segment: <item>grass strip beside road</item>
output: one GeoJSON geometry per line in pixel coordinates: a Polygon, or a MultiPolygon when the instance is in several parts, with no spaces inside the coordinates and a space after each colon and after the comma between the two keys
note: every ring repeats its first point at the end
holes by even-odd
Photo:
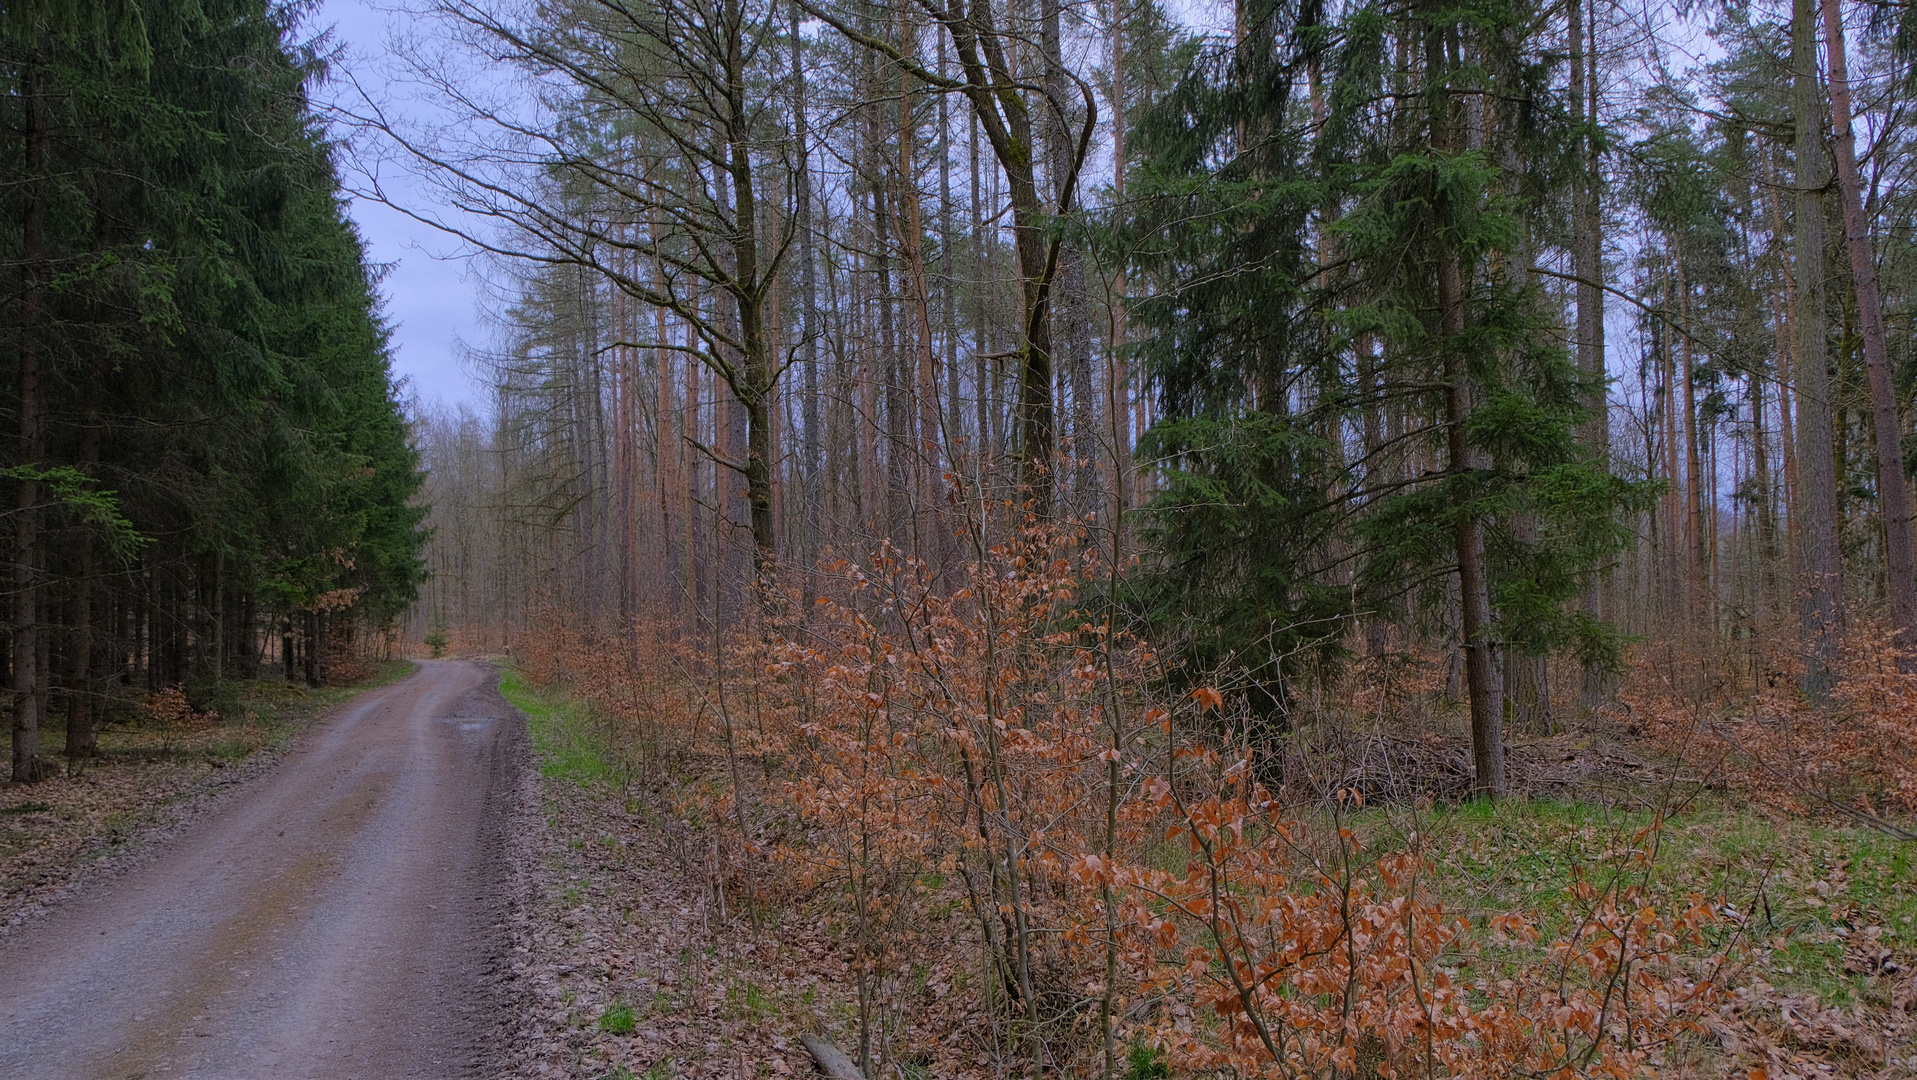
{"type": "Polygon", "coordinates": [[[543,778],[564,781],[583,787],[614,780],[615,774],[600,731],[586,706],[555,688],[543,690],[534,686],[519,670],[504,667],[500,681],[501,695],[527,716],[529,733],[543,778]]]}

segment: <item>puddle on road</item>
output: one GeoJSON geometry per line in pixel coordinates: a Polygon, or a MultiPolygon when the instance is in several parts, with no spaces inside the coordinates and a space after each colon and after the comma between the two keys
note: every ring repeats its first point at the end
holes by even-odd
{"type": "Polygon", "coordinates": [[[498,722],[498,717],[445,717],[441,722],[455,725],[462,731],[473,732],[482,730],[498,722]]]}

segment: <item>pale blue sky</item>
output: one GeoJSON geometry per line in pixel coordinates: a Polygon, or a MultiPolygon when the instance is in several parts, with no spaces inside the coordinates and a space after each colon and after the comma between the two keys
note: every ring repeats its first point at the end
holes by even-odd
{"type": "MultiPolygon", "coordinates": [[[[484,394],[466,370],[463,343],[484,344],[490,332],[479,315],[482,291],[459,241],[379,203],[357,198],[349,211],[364,235],[371,260],[391,266],[380,288],[394,335],[394,362],[397,373],[409,380],[409,391],[428,403],[465,404],[484,409],[484,394]]],[[[391,11],[392,0],[323,0],[306,25],[309,35],[330,26],[344,53],[340,64],[376,93],[387,83],[386,47],[394,28],[404,29],[405,14],[391,11]]],[[[407,177],[383,170],[382,182],[395,201],[408,201],[424,208],[433,200],[407,177]]],[[[338,80],[318,88],[316,96],[322,104],[335,94],[348,101],[352,87],[338,80]]],[[[350,161],[341,162],[350,170],[345,182],[351,188],[350,161]]]]}

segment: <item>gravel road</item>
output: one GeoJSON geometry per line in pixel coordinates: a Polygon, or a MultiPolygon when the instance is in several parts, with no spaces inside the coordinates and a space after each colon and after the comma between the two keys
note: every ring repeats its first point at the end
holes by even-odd
{"type": "Polygon", "coordinates": [[[278,766],[183,833],[143,866],[79,896],[0,942],[0,1076],[12,1080],[154,1080],[159,1077],[246,1080],[445,1080],[487,1074],[504,1050],[507,950],[504,924],[511,886],[505,845],[527,757],[523,721],[498,695],[490,667],[441,660],[342,706],[278,766]]]}

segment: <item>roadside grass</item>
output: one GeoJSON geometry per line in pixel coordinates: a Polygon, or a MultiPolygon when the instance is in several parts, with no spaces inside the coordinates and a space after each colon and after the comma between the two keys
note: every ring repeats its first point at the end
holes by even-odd
{"type": "Polygon", "coordinates": [[[631,1035],[637,1026],[633,1006],[623,1002],[612,1005],[603,1012],[598,1021],[598,1027],[601,1031],[615,1035],[631,1035]]]}
{"type": "Polygon", "coordinates": [[[712,900],[704,859],[656,842],[698,817],[693,808],[716,795],[716,780],[696,774],[669,774],[674,803],[669,818],[630,782],[634,773],[618,744],[619,730],[559,684],[538,686],[518,669],[504,668],[498,681],[503,697],[524,714],[543,786],[546,834],[538,918],[544,928],[532,962],[555,974],[542,992],[540,1008],[564,1018],[562,1026],[577,1075],[602,1080],[658,1080],[695,1075],[774,1076],[773,1060],[787,1059],[779,1074],[794,1075],[798,1027],[824,1011],[841,1028],[856,1014],[850,1003],[821,1004],[817,976],[792,989],[793,968],[768,967],[772,956],[791,958],[744,933],[714,935],[713,915],[700,902],[712,900]],[[655,1040],[659,1030],[699,1032],[692,1045],[677,1043],[674,1057],[655,1040]],[[663,876],[676,879],[664,898],[649,891],[663,876]],[[755,1071],[738,1071],[735,1064],[756,1061],[755,1071]]]}
{"type": "Polygon", "coordinates": [[[586,787],[613,782],[618,774],[599,728],[586,705],[555,690],[541,691],[515,669],[505,668],[499,684],[502,695],[527,717],[529,734],[543,777],[586,787]]]}

